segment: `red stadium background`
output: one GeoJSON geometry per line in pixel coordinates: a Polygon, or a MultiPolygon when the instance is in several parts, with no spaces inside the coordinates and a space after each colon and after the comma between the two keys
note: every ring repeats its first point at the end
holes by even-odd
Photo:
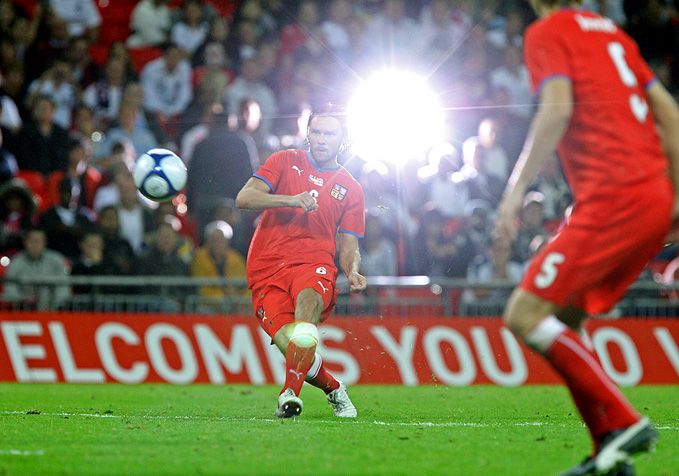
{"type": "MultiPolygon", "coordinates": [[[[24,313],[0,317],[0,380],[24,382],[127,383],[163,382],[173,384],[210,383],[214,384],[235,383],[265,384],[284,381],[284,361],[253,318],[166,315],[24,313]]],[[[558,379],[547,364],[518,342],[498,319],[342,317],[333,319],[320,327],[323,356],[330,369],[347,383],[420,385],[425,384],[465,385],[478,384],[517,385],[559,383],[558,379]]],[[[604,368],[618,384],[625,386],[644,384],[679,384],[679,321],[659,319],[591,320],[588,331],[604,368]]]]}

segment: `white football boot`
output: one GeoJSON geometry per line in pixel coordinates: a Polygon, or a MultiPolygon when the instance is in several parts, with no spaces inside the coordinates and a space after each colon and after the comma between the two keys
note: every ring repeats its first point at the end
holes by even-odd
{"type": "Polygon", "coordinates": [[[346,385],[340,381],[340,387],[327,395],[328,402],[333,408],[334,415],[343,418],[355,418],[357,415],[357,410],[349,398],[346,385]]]}
{"type": "Polygon", "coordinates": [[[278,406],[275,412],[275,416],[279,418],[287,418],[296,417],[300,415],[303,409],[303,403],[301,399],[295,395],[293,391],[288,387],[278,398],[278,406]]]}

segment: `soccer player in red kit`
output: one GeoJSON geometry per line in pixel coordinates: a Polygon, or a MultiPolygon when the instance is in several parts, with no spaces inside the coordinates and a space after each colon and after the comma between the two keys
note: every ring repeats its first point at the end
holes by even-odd
{"type": "Polygon", "coordinates": [[[520,285],[508,301],[504,317],[509,329],[535,350],[543,355],[564,380],[595,444],[593,455],[565,474],[633,474],[630,455],[652,449],[658,436],[648,420],[637,413],[603,370],[579,327],[586,315],[607,312],[620,299],[648,261],[659,251],[678,209],[677,186],[679,179],[679,108],[650,70],[633,41],[609,19],[578,9],[580,2],[563,2],[556,0],[531,0],[539,18],[525,33],[525,56],[533,87],[539,95],[538,109],[497,213],[496,239],[511,240],[516,236],[516,217],[526,191],[543,163],[557,150],[574,198],[573,212],[564,228],[532,261],[520,285]]]}
{"type": "Polygon", "coordinates": [[[278,399],[277,417],[285,418],[298,416],[304,406],[299,396],[304,381],[324,390],[336,416],[341,417],[355,417],[358,413],[348,396],[345,385],[333,377],[325,368],[316,348],[319,337],[317,325],[329,315],[334,306],[337,271],[334,261],[337,235],[339,243],[339,263],[348,280],[352,293],[366,289],[367,279],[359,273],[360,258],[358,240],[364,233],[364,196],[361,186],[337,160],[343,149],[346,139],[345,121],[337,107],[328,107],[310,116],[307,131],[309,150],[285,150],[272,154],[240,191],[235,202],[240,209],[264,210],[252,240],[247,259],[247,280],[252,292],[254,312],[260,324],[286,358],[286,380],[278,399]]]}

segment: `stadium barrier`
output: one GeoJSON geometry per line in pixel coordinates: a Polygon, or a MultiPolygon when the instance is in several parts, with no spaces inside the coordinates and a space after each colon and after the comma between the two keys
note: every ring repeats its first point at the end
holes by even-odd
{"type": "MultiPolygon", "coordinates": [[[[284,359],[260,328],[254,317],[157,314],[44,312],[27,312],[0,314],[0,381],[134,384],[152,382],[175,384],[209,383],[214,384],[237,383],[263,384],[284,381],[284,359]]],[[[545,362],[519,343],[497,318],[437,318],[412,315],[408,317],[335,317],[320,326],[320,351],[330,370],[347,383],[420,385],[425,384],[457,385],[490,384],[509,386],[557,383],[558,379],[545,362]]],[[[607,373],[620,385],[629,386],[644,384],[679,384],[679,321],[674,319],[618,319],[591,321],[588,329],[590,338],[607,373]]]]}
{"type": "MultiPolygon", "coordinates": [[[[251,301],[244,279],[198,278],[171,276],[70,276],[47,278],[23,276],[10,281],[6,276],[0,284],[16,283],[21,287],[33,289],[34,300],[8,301],[0,299],[0,311],[30,311],[115,312],[146,313],[150,312],[198,314],[251,314],[251,301]],[[222,295],[206,295],[201,290],[206,288],[217,289],[222,295]]],[[[369,288],[364,294],[348,294],[346,283],[339,282],[335,315],[375,315],[387,317],[407,317],[412,315],[438,317],[491,317],[500,315],[514,283],[507,281],[495,281],[487,283],[471,283],[465,280],[417,276],[403,277],[369,277],[369,288]]],[[[667,284],[651,279],[638,281],[610,314],[615,316],[679,317],[679,283],[667,284]]]]}

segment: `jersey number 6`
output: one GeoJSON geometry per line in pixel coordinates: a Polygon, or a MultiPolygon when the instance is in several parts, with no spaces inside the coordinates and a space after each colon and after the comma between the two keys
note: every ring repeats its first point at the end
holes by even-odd
{"type": "MultiPolygon", "coordinates": [[[[629,88],[635,88],[638,83],[636,76],[627,63],[625,59],[625,51],[623,45],[618,42],[609,42],[607,48],[608,52],[617,70],[622,83],[629,88]]],[[[641,123],[645,122],[649,109],[648,105],[645,100],[636,93],[632,93],[629,98],[629,105],[636,119],[641,123]]]]}

